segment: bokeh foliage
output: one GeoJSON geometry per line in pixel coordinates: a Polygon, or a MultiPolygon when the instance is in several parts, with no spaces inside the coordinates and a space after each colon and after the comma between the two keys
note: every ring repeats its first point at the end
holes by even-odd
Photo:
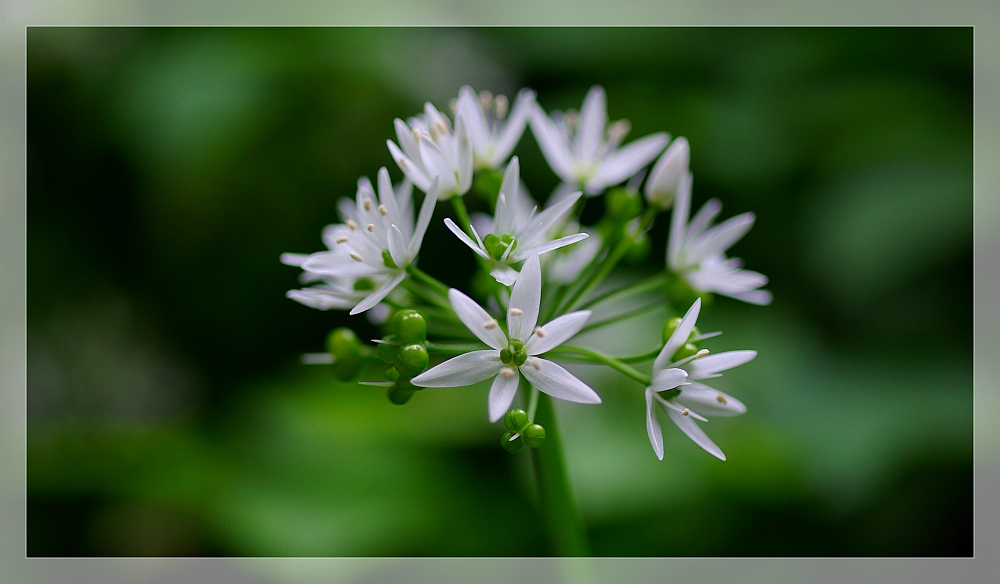
{"type": "MultiPolygon", "coordinates": [[[[325,367],[298,365],[298,353],[318,351],[329,329],[350,323],[364,339],[378,334],[364,319],[307,309],[283,297],[298,274],[276,260],[282,251],[318,251],[320,228],[336,220],[335,201],[384,164],[399,179],[385,146],[394,118],[415,114],[426,99],[444,109],[462,84],[512,95],[522,86],[534,88],[546,110],[578,107],[590,84],[605,85],[612,119],[627,117],[636,137],[662,129],[691,140],[695,205],[719,196],[728,215],[754,210],[758,224],[732,251],[771,278],[775,304],[763,309],[719,298],[703,313],[702,330],[725,330],[710,349],[758,349],[758,360],[726,374],[718,385],[749,405],[746,416],[712,422],[709,432],[730,458],[722,464],[667,427],[665,461],[657,462],[645,437],[641,388],[621,377],[581,367],[605,401],[599,408],[559,403],[571,477],[598,555],[972,555],[972,28],[790,28],[404,29],[32,28],[28,33],[28,555],[545,555],[527,453],[510,457],[497,446],[502,427],[486,422],[484,390],[426,390],[400,409],[377,390],[338,383],[325,367]]],[[[429,232],[419,265],[452,285],[464,285],[474,258],[447,234],[438,216],[429,232]]],[[[638,319],[591,340],[619,351],[648,349],[663,319],[638,319]]],[[[556,185],[529,132],[518,147],[523,178],[540,200],[556,185]]],[[[662,267],[666,220],[652,231],[654,252],[628,276],[662,267]]]]}

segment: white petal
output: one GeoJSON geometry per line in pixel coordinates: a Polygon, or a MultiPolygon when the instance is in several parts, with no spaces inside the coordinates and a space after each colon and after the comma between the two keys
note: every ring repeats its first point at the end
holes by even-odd
{"type": "Polygon", "coordinates": [[[570,148],[566,138],[537,103],[531,112],[530,120],[532,131],[545,158],[554,172],[567,183],[574,183],[571,168],[571,161],[570,148]]]}
{"type": "Polygon", "coordinates": [[[595,85],[588,92],[580,111],[579,122],[574,148],[574,152],[579,159],[586,161],[594,160],[599,156],[603,141],[604,130],[607,123],[606,97],[602,86],[595,85]]]}
{"type": "Polygon", "coordinates": [[[356,299],[330,292],[318,287],[295,290],[291,290],[286,293],[287,297],[309,307],[321,310],[325,310],[336,309],[345,310],[352,306],[356,299]]]}
{"type": "Polygon", "coordinates": [[[695,409],[700,413],[711,416],[732,416],[744,414],[747,409],[743,403],[729,395],[704,385],[693,382],[683,386],[680,394],[673,401],[688,408],[695,409]]]}
{"type": "Polygon", "coordinates": [[[488,414],[490,422],[495,422],[501,418],[508,410],[512,402],[519,385],[520,376],[515,370],[513,375],[509,377],[499,374],[495,377],[490,390],[488,400],[488,414]]]}
{"type": "Polygon", "coordinates": [[[672,409],[667,408],[666,411],[668,415],[683,432],[697,444],[711,454],[724,461],[727,459],[719,447],[707,436],[690,416],[686,416],[672,409]]]}
{"type": "Polygon", "coordinates": [[[308,259],[310,254],[283,253],[280,257],[280,262],[286,265],[298,267],[301,267],[304,262],[308,259]]]}
{"type": "Polygon", "coordinates": [[[449,302],[459,318],[474,335],[492,348],[499,350],[507,347],[508,339],[504,334],[496,320],[472,299],[452,287],[448,293],[449,302]]]}
{"type": "Polygon", "coordinates": [[[708,230],[691,243],[687,253],[686,261],[692,264],[696,264],[708,257],[721,254],[747,233],[753,225],[755,218],[754,213],[745,213],[734,217],[708,230]]]}
{"type": "Polygon", "coordinates": [[[490,139],[490,132],[484,111],[474,90],[468,86],[463,86],[460,90],[457,106],[457,112],[465,118],[469,135],[472,141],[477,154],[482,153],[488,146],[490,139]]]}
{"type": "Polygon", "coordinates": [[[560,248],[570,245],[588,238],[590,236],[586,233],[580,233],[567,236],[531,248],[529,252],[541,255],[560,248]]]}
{"type": "Polygon", "coordinates": [[[690,189],[680,188],[675,199],[671,217],[671,223],[668,246],[667,259],[667,265],[672,269],[677,269],[678,265],[680,253],[685,240],[685,235],[690,207],[690,189]]]}
{"type": "Polygon", "coordinates": [[[423,171],[423,165],[418,166],[411,158],[402,153],[395,143],[387,139],[387,145],[391,153],[393,158],[397,163],[401,170],[406,176],[416,187],[425,192],[430,186],[431,180],[423,171]]]}
{"type": "Polygon", "coordinates": [[[588,190],[601,190],[606,187],[617,184],[634,175],[656,157],[668,142],[670,137],[665,133],[657,133],[633,142],[604,158],[593,177],[587,183],[588,190]]]}
{"type": "Polygon", "coordinates": [[[569,195],[555,204],[551,206],[531,220],[530,225],[525,229],[519,230],[519,245],[530,246],[556,223],[565,213],[569,211],[582,195],[582,192],[576,192],[569,195]]]}
{"type": "Polygon", "coordinates": [[[495,147],[494,156],[495,161],[502,161],[508,157],[520,139],[525,129],[531,109],[534,105],[535,92],[528,89],[522,89],[516,98],[506,123],[495,147]]]}
{"type": "Polygon", "coordinates": [[[366,297],[353,308],[349,313],[352,315],[367,311],[376,305],[388,295],[406,276],[405,271],[400,273],[377,289],[366,297]]]}
{"type": "Polygon", "coordinates": [[[525,262],[512,289],[507,317],[509,338],[526,341],[531,334],[537,322],[540,304],[541,286],[542,285],[540,264],[537,254],[532,254],[525,262]],[[515,313],[520,310],[520,314],[515,313]]]}
{"type": "Polygon", "coordinates": [[[387,169],[384,167],[380,168],[377,176],[379,201],[386,209],[385,221],[390,224],[394,223],[398,225],[402,224],[403,218],[400,212],[396,199],[394,190],[387,169]]]}
{"type": "Polygon", "coordinates": [[[648,436],[655,453],[659,460],[663,460],[663,449],[662,432],[658,420],[656,419],[655,406],[653,399],[653,392],[652,388],[647,387],[645,391],[646,409],[646,423],[648,436]]]}
{"type": "Polygon", "coordinates": [[[539,330],[534,333],[525,344],[525,349],[529,355],[538,355],[546,352],[560,345],[574,336],[582,329],[591,315],[591,311],[576,311],[559,317],[540,327],[543,336],[539,336],[539,330]]]}
{"type": "Polygon", "coordinates": [[[527,362],[519,368],[521,372],[529,382],[541,391],[553,397],[567,401],[586,404],[601,404],[601,398],[591,387],[554,362],[536,357],[529,357],[527,362]]]}
{"type": "MultiPolygon", "coordinates": [[[[394,127],[398,140],[403,152],[409,158],[414,161],[421,161],[418,145],[414,140],[413,129],[397,117],[394,121],[394,127]]],[[[422,171],[422,165],[420,168],[422,171]]]]}
{"type": "Polygon", "coordinates": [[[682,346],[686,343],[691,331],[695,325],[700,311],[701,299],[697,298],[685,315],[677,328],[665,344],[665,345],[655,360],[653,366],[653,371],[658,372],[664,369],[671,360],[674,353],[682,346]]]}
{"type": "Polygon", "coordinates": [[[420,387],[458,387],[471,385],[485,380],[497,375],[503,366],[497,350],[482,350],[463,354],[448,360],[411,379],[413,384],[420,387]]]}
{"type": "Polygon", "coordinates": [[[519,176],[519,162],[516,156],[511,159],[505,171],[497,200],[494,222],[494,234],[498,236],[505,234],[514,233],[514,223],[518,200],[519,176]]]}
{"type": "Polygon", "coordinates": [[[465,125],[464,116],[459,115],[456,120],[456,136],[458,148],[458,153],[456,170],[458,175],[457,194],[462,195],[466,193],[471,188],[473,171],[473,147],[465,125]]]}
{"type": "Polygon", "coordinates": [[[388,250],[393,261],[398,268],[405,268],[409,263],[409,259],[405,245],[404,238],[399,228],[393,223],[387,232],[387,236],[388,250]]]}
{"type": "Polygon", "coordinates": [[[407,251],[410,258],[415,258],[422,244],[422,241],[433,215],[438,198],[438,181],[435,179],[431,184],[423,201],[415,229],[407,251]]]}
{"type": "Polygon", "coordinates": [[[711,199],[703,205],[691,220],[686,233],[687,237],[693,239],[702,233],[710,224],[713,219],[721,212],[722,206],[721,202],[717,199],[711,199]]]}
{"type": "Polygon", "coordinates": [[[491,260],[489,255],[475,242],[471,239],[449,218],[445,218],[444,222],[446,226],[450,231],[478,255],[485,259],[491,260]]]}
{"type": "Polygon", "coordinates": [[[729,294],[719,293],[746,302],[757,305],[765,306],[771,304],[773,297],[771,292],[766,290],[753,290],[744,292],[729,294]]]}
{"type": "Polygon", "coordinates": [[[682,369],[676,368],[670,368],[657,372],[652,381],[652,386],[653,391],[660,392],[676,388],[686,380],[687,376],[687,372],[682,369]]]}
{"type": "Polygon", "coordinates": [[[499,283],[505,286],[511,286],[517,282],[518,272],[508,265],[504,263],[500,263],[494,265],[489,274],[499,283]]]}
{"type": "Polygon", "coordinates": [[[437,144],[427,139],[422,139],[419,144],[422,159],[427,170],[429,178],[439,177],[439,198],[447,198],[457,193],[457,178],[455,169],[449,162],[445,154],[437,144]]]}
{"type": "Polygon", "coordinates": [[[757,352],[752,350],[742,350],[738,351],[731,351],[715,354],[711,354],[692,361],[684,367],[688,371],[690,379],[702,379],[722,371],[737,367],[748,362],[757,356],[757,352]]]}

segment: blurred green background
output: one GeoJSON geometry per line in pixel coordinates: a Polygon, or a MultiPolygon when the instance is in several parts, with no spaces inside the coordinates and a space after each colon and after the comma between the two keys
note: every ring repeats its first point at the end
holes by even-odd
{"type": "MultiPolygon", "coordinates": [[[[695,204],[721,197],[725,216],[754,210],[758,224],[731,252],[770,277],[776,302],[766,309],[718,298],[700,320],[702,330],[725,330],[712,350],[757,349],[758,359],[725,375],[716,385],[748,404],[746,416],[713,420],[706,429],[730,458],[722,464],[665,424],[666,459],[657,461],[645,435],[642,388],[619,376],[579,367],[605,400],[599,408],[558,403],[571,476],[596,556],[972,555],[972,28],[782,28],[408,29],[30,28],[28,32],[28,332],[27,555],[505,556],[549,554],[538,520],[528,451],[512,457],[497,447],[503,428],[485,420],[486,388],[423,391],[404,407],[392,406],[381,390],[337,383],[327,367],[299,365],[299,353],[319,351],[328,330],[348,323],[368,339],[378,333],[365,319],[309,309],[284,298],[299,274],[278,262],[280,252],[317,252],[321,227],[337,220],[334,202],[384,165],[399,179],[384,141],[394,137],[391,119],[416,114],[427,99],[444,109],[462,84],[509,95],[531,86],[546,110],[578,107],[590,84],[607,89],[610,117],[630,119],[633,139],[660,129],[691,140],[695,204]]],[[[442,227],[443,207],[430,229],[420,266],[449,283],[462,286],[475,261],[442,227]]],[[[557,185],[528,131],[518,147],[524,179],[539,200],[557,185]]],[[[641,320],[594,341],[647,348],[659,323],[641,320]]],[[[654,252],[637,274],[662,268],[666,218],[653,230],[654,252]]]]}

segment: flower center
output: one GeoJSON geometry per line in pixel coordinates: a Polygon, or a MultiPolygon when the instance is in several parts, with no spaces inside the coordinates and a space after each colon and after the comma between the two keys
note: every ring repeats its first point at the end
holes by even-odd
{"type": "Polygon", "coordinates": [[[499,261],[504,260],[504,255],[508,253],[508,250],[513,251],[517,245],[516,238],[510,234],[506,234],[499,236],[493,234],[489,234],[484,238],[483,243],[488,253],[494,260],[499,261]]]}
{"type": "Polygon", "coordinates": [[[518,367],[524,364],[527,360],[528,356],[521,341],[516,339],[509,340],[508,347],[501,350],[500,355],[501,361],[507,365],[513,365],[518,367]]]}

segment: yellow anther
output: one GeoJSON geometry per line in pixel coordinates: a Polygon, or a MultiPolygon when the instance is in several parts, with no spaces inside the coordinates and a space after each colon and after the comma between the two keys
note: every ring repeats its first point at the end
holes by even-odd
{"type": "Polygon", "coordinates": [[[707,349],[701,349],[695,354],[694,358],[696,359],[701,358],[706,356],[711,352],[707,349]]]}
{"type": "Polygon", "coordinates": [[[506,116],[509,110],[509,104],[508,99],[502,94],[495,97],[494,105],[495,109],[496,117],[501,120],[506,116]]]}
{"type": "Polygon", "coordinates": [[[539,338],[543,338],[547,334],[545,330],[541,327],[540,326],[535,328],[535,333],[539,338]]]}
{"type": "Polygon", "coordinates": [[[540,370],[541,366],[541,362],[539,359],[535,358],[529,358],[528,363],[536,370],[540,370]]]}
{"type": "Polygon", "coordinates": [[[357,229],[358,227],[357,223],[354,221],[349,219],[346,221],[346,225],[353,231],[357,229]]]}
{"type": "Polygon", "coordinates": [[[408,165],[405,159],[401,158],[396,161],[401,168],[405,173],[408,169],[408,165]]]}
{"type": "Polygon", "coordinates": [[[491,319],[487,321],[485,321],[482,325],[484,329],[489,330],[495,329],[498,323],[495,319],[491,319]]]}
{"type": "Polygon", "coordinates": [[[513,316],[522,316],[523,314],[523,310],[518,308],[510,308],[510,314],[513,316]]]}
{"type": "Polygon", "coordinates": [[[728,400],[722,395],[720,394],[716,396],[716,401],[719,403],[724,405],[728,403],[728,400]]]}
{"type": "Polygon", "coordinates": [[[414,142],[419,143],[421,137],[421,133],[418,129],[414,129],[412,133],[413,133],[413,136],[414,142]]]}
{"type": "Polygon", "coordinates": [[[387,208],[383,205],[379,205],[378,208],[378,212],[383,216],[387,216],[388,212],[387,208]]]}
{"type": "Polygon", "coordinates": [[[509,379],[513,377],[516,373],[513,368],[507,367],[501,368],[500,374],[505,378],[509,379]]]}
{"type": "Polygon", "coordinates": [[[680,413],[684,416],[689,416],[690,414],[690,410],[687,408],[686,408],[680,413]]]}
{"type": "Polygon", "coordinates": [[[373,232],[375,228],[374,224],[368,224],[366,227],[366,228],[369,232],[373,232]]]}
{"type": "Polygon", "coordinates": [[[352,252],[349,254],[351,258],[359,262],[363,262],[363,258],[357,253],[356,252],[352,252]]]}
{"type": "Polygon", "coordinates": [[[484,90],[479,93],[479,97],[482,108],[486,111],[489,111],[491,108],[493,97],[490,91],[484,90]]]}
{"type": "Polygon", "coordinates": [[[371,199],[367,198],[363,201],[363,204],[365,211],[371,211],[372,206],[372,202],[371,199]]]}
{"type": "Polygon", "coordinates": [[[348,236],[344,235],[337,237],[335,240],[336,243],[341,244],[346,242],[349,240],[348,236]]]}

